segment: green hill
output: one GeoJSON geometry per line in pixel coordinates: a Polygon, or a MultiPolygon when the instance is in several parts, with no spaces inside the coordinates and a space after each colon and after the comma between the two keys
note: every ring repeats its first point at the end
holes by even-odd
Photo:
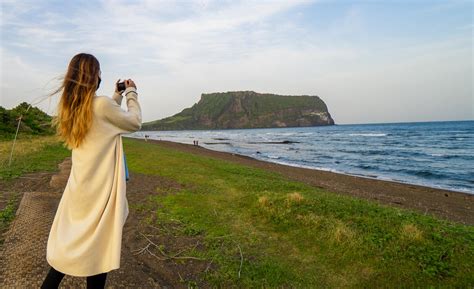
{"type": "Polygon", "coordinates": [[[23,115],[19,130],[19,134],[40,135],[50,135],[54,134],[54,130],[51,126],[51,121],[52,117],[36,107],[32,107],[27,111],[29,105],[27,102],[23,102],[11,109],[7,109],[1,106],[0,107],[0,138],[4,139],[13,138],[17,128],[19,115],[23,115]]]}
{"type": "Polygon", "coordinates": [[[148,122],[142,124],[142,131],[151,130],[217,129],[244,128],[294,127],[307,126],[334,125],[334,121],[331,116],[325,103],[317,96],[302,95],[298,96],[281,95],[262,93],[258,93],[251,91],[236,91],[234,92],[229,92],[202,94],[199,102],[175,115],[159,120],[148,122]]]}

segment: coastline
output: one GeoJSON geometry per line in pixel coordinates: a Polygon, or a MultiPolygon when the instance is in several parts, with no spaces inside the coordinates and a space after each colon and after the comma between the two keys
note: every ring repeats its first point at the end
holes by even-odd
{"type": "Polygon", "coordinates": [[[470,172],[474,170],[473,161],[470,151],[474,149],[473,128],[474,121],[455,121],[449,122],[441,121],[439,122],[423,122],[350,125],[315,127],[246,129],[207,130],[145,131],[131,134],[132,137],[144,138],[147,134],[153,139],[191,144],[195,140],[199,140],[199,144],[208,149],[246,155],[259,160],[356,176],[366,177],[465,193],[474,194],[474,186],[470,172]]]}
{"type": "Polygon", "coordinates": [[[423,214],[430,214],[440,218],[450,220],[468,225],[474,225],[474,215],[472,211],[474,207],[474,195],[467,193],[404,183],[388,180],[383,180],[314,169],[300,167],[264,161],[247,156],[234,153],[217,151],[195,145],[162,140],[145,139],[133,137],[130,138],[196,154],[222,159],[279,173],[290,179],[303,182],[309,185],[332,192],[370,200],[383,204],[417,211],[423,214]]]}

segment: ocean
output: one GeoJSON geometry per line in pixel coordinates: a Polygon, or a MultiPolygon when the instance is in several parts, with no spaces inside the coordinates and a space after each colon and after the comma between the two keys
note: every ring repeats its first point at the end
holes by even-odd
{"type": "Polygon", "coordinates": [[[161,131],[142,131],[126,135],[132,137],[143,138],[146,133],[151,139],[166,140],[183,143],[193,144],[193,140],[198,140],[200,146],[214,150],[236,153],[271,162],[370,178],[380,179],[464,192],[474,194],[474,121],[452,121],[448,122],[430,122],[342,125],[311,127],[207,130],[161,131]]]}

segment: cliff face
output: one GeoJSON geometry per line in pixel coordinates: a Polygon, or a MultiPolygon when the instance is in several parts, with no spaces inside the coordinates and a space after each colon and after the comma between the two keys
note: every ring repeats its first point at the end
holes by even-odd
{"type": "Polygon", "coordinates": [[[216,129],[249,128],[290,127],[310,126],[333,125],[334,121],[331,117],[326,105],[318,96],[310,96],[306,95],[298,96],[293,96],[269,94],[262,94],[251,91],[238,91],[218,93],[202,94],[199,102],[175,115],[163,119],[145,123],[142,124],[142,130],[169,130],[192,129],[216,129]]]}

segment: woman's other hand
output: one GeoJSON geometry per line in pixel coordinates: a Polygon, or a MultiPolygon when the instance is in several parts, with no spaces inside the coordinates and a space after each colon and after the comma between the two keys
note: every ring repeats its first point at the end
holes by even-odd
{"type": "Polygon", "coordinates": [[[122,92],[124,91],[119,91],[118,88],[118,84],[120,81],[120,79],[118,79],[115,86],[115,93],[120,94],[124,93],[122,92]]]}

